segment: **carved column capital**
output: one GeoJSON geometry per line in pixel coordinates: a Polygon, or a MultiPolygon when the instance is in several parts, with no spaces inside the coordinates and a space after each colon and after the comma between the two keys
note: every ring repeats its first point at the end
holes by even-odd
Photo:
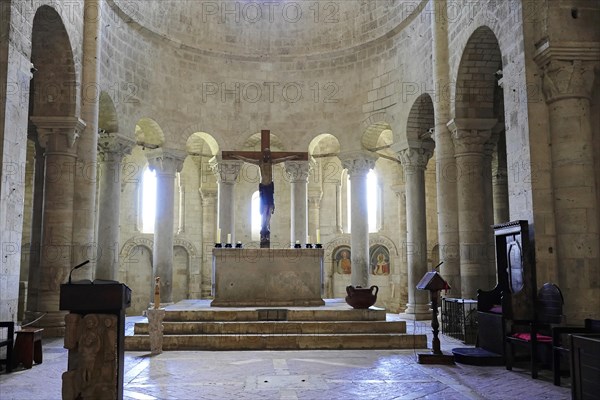
{"type": "Polygon", "coordinates": [[[216,189],[211,188],[209,189],[205,188],[199,190],[203,207],[209,206],[215,204],[217,199],[217,193],[218,193],[216,189]]]}
{"type": "Polygon", "coordinates": [[[461,156],[471,154],[484,154],[486,144],[491,141],[492,135],[492,129],[497,123],[497,119],[453,119],[447,124],[452,134],[452,138],[455,149],[455,156],[461,156]]]}
{"type": "Polygon", "coordinates": [[[354,151],[342,153],[338,156],[340,159],[344,168],[347,169],[350,177],[356,176],[367,175],[370,170],[374,168],[376,161],[378,157],[370,152],[360,151],[354,151]]]}
{"type": "Polygon", "coordinates": [[[548,40],[538,46],[534,59],[543,72],[542,77],[542,89],[547,103],[549,104],[557,100],[573,98],[591,98],[595,74],[594,69],[599,67],[600,53],[600,43],[555,42],[551,44],[548,40]]]}
{"type": "Polygon", "coordinates": [[[185,152],[180,150],[161,148],[160,148],[146,150],[145,154],[151,170],[155,170],[157,173],[169,175],[175,175],[176,172],[180,172],[183,166],[183,162],[186,156],[185,152]]]}
{"type": "Polygon", "coordinates": [[[117,133],[103,133],[99,135],[97,144],[98,150],[98,160],[108,162],[121,161],[125,155],[131,154],[131,152],[135,144],[134,140],[121,135],[117,133]]]}
{"type": "Polygon", "coordinates": [[[421,170],[425,170],[429,159],[432,157],[434,149],[434,145],[433,141],[423,143],[421,147],[409,147],[398,151],[397,154],[405,173],[409,171],[418,169],[421,170]]]}
{"type": "Polygon", "coordinates": [[[86,125],[84,121],[76,117],[30,116],[31,122],[36,126],[40,146],[51,152],[57,152],[76,153],[76,142],[86,125]]]}
{"type": "Polygon", "coordinates": [[[311,170],[312,169],[310,163],[307,161],[285,161],[285,172],[287,176],[291,183],[305,183],[308,181],[308,177],[311,170]]]}
{"type": "Polygon", "coordinates": [[[239,174],[244,163],[243,161],[233,160],[228,160],[224,161],[219,159],[215,157],[210,162],[210,166],[217,179],[218,183],[235,183],[238,178],[239,174]]]}

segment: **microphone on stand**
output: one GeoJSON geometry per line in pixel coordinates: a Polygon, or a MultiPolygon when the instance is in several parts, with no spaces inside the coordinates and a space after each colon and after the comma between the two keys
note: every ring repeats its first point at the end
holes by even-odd
{"type": "Polygon", "coordinates": [[[77,265],[73,268],[72,269],[69,274],[68,284],[71,284],[71,276],[73,271],[78,269],[82,267],[90,262],[90,260],[87,260],[77,265]]]}

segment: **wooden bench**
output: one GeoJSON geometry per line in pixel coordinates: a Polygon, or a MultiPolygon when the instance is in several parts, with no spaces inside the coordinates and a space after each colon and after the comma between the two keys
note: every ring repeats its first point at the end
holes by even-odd
{"type": "Polygon", "coordinates": [[[25,328],[17,332],[17,337],[15,343],[15,366],[22,362],[24,368],[29,369],[32,367],[34,360],[36,364],[41,364],[43,360],[42,351],[42,340],[43,328],[25,328]]]}
{"type": "Polygon", "coordinates": [[[2,321],[0,324],[0,328],[7,328],[7,334],[6,339],[0,339],[0,348],[6,347],[6,359],[0,359],[0,364],[6,364],[6,372],[8,373],[12,372],[13,362],[12,354],[13,352],[14,328],[14,321],[2,321]]]}

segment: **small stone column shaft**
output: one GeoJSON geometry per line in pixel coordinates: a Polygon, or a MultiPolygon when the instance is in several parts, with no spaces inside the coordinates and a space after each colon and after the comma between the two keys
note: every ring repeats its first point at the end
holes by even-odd
{"type": "Polygon", "coordinates": [[[308,227],[308,210],[307,193],[308,177],[310,170],[310,166],[308,161],[285,161],[285,170],[287,175],[290,180],[291,188],[291,225],[290,240],[292,244],[299,240],[303,247],[307,243],[308,227]]]}
{"type": "Polygon", "coordinates": [[[343,165],[348,171],[351,183],[351,260],[352,264],[351,279],[352,285],[357,286],[367,287],[369,283],[369,241],[367,197],[367,174],[375,166],[375,158],[372,154],[359,151],[341,155],[343,165]]]}
{"type": "Polygon", "coordinates": [[[179,151],[159,148],[147,151],[146,155],[151,169],[156,171],[157,181],[155,228],[153,251],[153,275],[161,277],[161,298],[164,303],[172,303],[173,257],[174,223],[174,190],[176,173],[181,171],[185,154],[179,151]]]}
{"type": "Polygon", "coordinates": [[[105,133],[98,138],[99,180],[98,207],[99,216],[98,221],[98,246],[96,270],[96,278],[111,280],[117,280],[119,264],[119,243],[120,223],[121,173],[123,156],[130,153],[136,142],[115,133],[105,133]]]}

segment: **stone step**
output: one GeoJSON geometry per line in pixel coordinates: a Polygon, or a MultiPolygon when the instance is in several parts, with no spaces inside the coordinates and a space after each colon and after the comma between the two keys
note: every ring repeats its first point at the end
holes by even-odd
{"type": "Polygon", "coordinates": [[[311,308],[301,309],[277,308],[267,309],[227,309],[220,308],[216,309],[188,310],[166,310],[164,322],[187,321],[293,321],[386,321],[386,311],[382,309],[370,308],[372,309],[328,309],[324,308],[320,309],[311,308]]]}
{"type": "MultiPolygon", "coordinates": [[[[406,333],[406,321],[273,321],[225,322],[219,321],[213,322],[163,322],[164,335],[215,334],[291,334],[337,334],[364,333],[406,333]]],[[[137,322],[134,328],[134,335],[148,335],[148,322],[137,322]]]]}
{"type": "MultiPolygon", "coordinates": [[[[163,351],[186,350],[204,350],[208,351],[223,350],[317,350],[374,349],[427,349],[426,335],[389,334],[361,334],[326,334],[304,335],[255,334],[235,335],[165,335],[163,341],[163,351]]],[[[149,335],[125,336],[125,351],[150,351],[149,335]]]]}

